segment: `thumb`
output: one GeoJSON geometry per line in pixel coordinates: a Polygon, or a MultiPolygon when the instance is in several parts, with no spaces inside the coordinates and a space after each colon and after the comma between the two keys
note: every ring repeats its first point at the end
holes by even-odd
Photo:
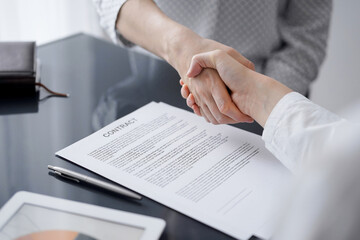
{"type": "Polygon", "coordinates": [[[226,52],[222,50],[214,50],[214,51],[198,54],[193,57],[190,66],[187,76],[191,78],[197,76],[202,70],[202,68],[211,68],[216,70],[223,81],[230,89],[232,91],[234,91],[239,83],[238,79],[243,79],[243,81],[247,78],[243,75],[249,72],[247,67],[240,63],[226,52]]]}
{"type": "Polygon", "coordinates": [[[187,73],[187,77],[191,78],[195,77],[200,74],[203,68],[212,68],[219,71],[219,67],[224,67],[224,64],[221,64],[221,62],[225,63],[226,62],[234,64],[229,58],[232,58],[242,65],[254,71],[255,67],[253,63],[238,52],[231,48],[229,51],[217,50],[212,51],[198,54],[193,56],[189,69],[187,73]]]}
{"type": "Polygon", "coordinates": [[[192,58],[192,60],[189,69],[186,76],[190,78],[195,77],[200,74],[203,68],[211,68],[216,70],[216,61],[214,57],[214,55],[216,55],[219,50],[215,50],[213,51],[207,52],[194,55],[192,58]]]}

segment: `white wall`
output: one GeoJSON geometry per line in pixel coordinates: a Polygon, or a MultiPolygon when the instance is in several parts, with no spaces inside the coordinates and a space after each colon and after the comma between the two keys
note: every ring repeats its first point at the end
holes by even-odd
{"type": "MultiPolygon", "coordinates": [[[[359,15],[360,4],[360,0],[334,0],[334,8],[327,57],[321,71],[318,79],[312,87],[311,99],[315,102],[337,113],[360,96],[360,13],[359,15]]],[[[100,37],[104,35],[99,25],[96,13],[92,5],[92,0],[0,0],[0,41],[9,40],[35,40],[41,44],[79,32],[86,32],[100,37]]]]}
{"type": "Polygon", "coordinates": [[[99,36],[103,36],[103,32],[99,25],[96,12],[92,4],[92,0],[0,0],[0,41],[9,41],[13,40],[22,41],[32,41],[36,40],[39,45],[57,39],[80,32],[84,32],[99,36]]]}
{"type": "Polygon", "coordinates": [[[321,70],[319,77],[312,88],[311,99],[315,102],[339,114],[345,106],[350,104],[356,99],[360,100],[360,16],[359,12],[360,8],[360,0],[335,0],[332,22],[331,26],[327,57],[321,70]]]}

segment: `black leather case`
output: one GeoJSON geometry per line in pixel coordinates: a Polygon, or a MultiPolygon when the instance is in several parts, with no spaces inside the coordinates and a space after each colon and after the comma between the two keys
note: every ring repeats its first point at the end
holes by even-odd
{"type": "Polygon", "coordinates": [[[36,59],[36,46],[35,42],[0,42],[0,94],[4,95],[34,93],[35,89],[36,73],[37,66],[36,59]]]}

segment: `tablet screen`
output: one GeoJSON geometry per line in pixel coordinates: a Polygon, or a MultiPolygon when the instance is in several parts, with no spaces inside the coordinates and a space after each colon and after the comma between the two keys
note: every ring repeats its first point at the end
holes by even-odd
{"type": "Polygon", "coordinates": [[[137,227],[118,223],[92,217],[44,207],[25,203],[17,211],[0,230],[0,239],[14,239],[18,240],[33,239],[37,240],[48,239],[78,240],[113,239],[123,239],[136,240],[140,239],[145,229],[137,227]]]}

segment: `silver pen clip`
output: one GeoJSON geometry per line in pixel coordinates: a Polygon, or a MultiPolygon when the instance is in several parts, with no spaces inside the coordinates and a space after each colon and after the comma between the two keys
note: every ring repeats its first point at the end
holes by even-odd
{"type": "Polygon", "coordinates": [[[56,171],[54,171],[54,173],[64,178],[75,181],[75,182],[80,183],[80,180],[77,179],[66,175],[60,172],[56,171]]]}

